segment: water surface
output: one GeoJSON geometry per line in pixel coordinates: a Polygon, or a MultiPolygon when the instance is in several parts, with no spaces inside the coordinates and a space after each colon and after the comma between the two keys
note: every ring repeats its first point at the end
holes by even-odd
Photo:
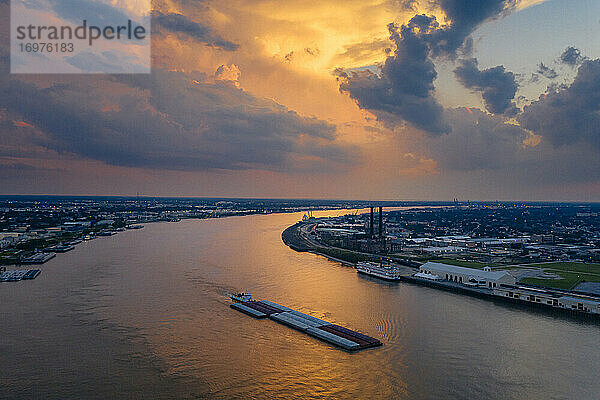
{"type": "Polygon", "coordinates": [[[43,272],[35,281],[0,284],[0,364],[0,398],[88,399],[123,398],[243,398],[430,399],[445,398],[468,399],[597,399],[600,387],[597,375],[600,368],[600,329],[599,325],[404,283],[392,284],[358,276],[354,270],[314,254],[293,252],[281,242],[281,231],[300,218],[301,214],[278,214],[150,224],[140,231],[130,231],[84,243],[68,254],[62,254],[42,266],[43,272]],[[258,298],[268,299],[375,337],[385,343],[382,347],[351,354],[269,320],[255,320],[228,307],[227,291],[249,290],[258,298]]]}

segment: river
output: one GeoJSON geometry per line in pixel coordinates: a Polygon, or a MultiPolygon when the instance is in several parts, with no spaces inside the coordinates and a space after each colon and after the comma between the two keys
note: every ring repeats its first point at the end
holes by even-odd
{"type": "MultiPolygon", "coordinates": [[[[281,231],[302,217],[302,213],[249,216],[150,224],[143,229],[82,243],[69,253],[61,254],[40,268],[44,271],[36,280],[0,284],[0,398],[81,399],[262,398],[410,399],[597,399],[600,392],[600,325],[404,283],[384,283],[357,275],[353,269],[313,254],[294,252],[281,242],[281,231]],[[228,307],[227,291],[251,291],[258,299],[268,299],[381,339],[384,346],[351,354],[269,320],[255,320],[228,307]]],[[[336,212],[315,212],[316,216],[341,214],[336,212]]]]}

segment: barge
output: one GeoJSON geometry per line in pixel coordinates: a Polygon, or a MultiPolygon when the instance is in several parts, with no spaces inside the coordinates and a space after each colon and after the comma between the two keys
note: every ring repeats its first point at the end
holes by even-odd
{"type": "Polygon", "coordinates": [[[354,351],[383,345],[379,340],[352,330],[314,317],[295,310],[267,300],[258,301],[253,299],[249,293],[240,293],[229,295],[233,302],[229,307],[258,319],[263,319],[267,318],[295,329],[326,342],[350,351],[354,351]]]}
{"type": "Polygon", "coordinates": [[[16,282],[22,280],[30,280],[34,279],[42,272],[38,269],[33,269],[31,270],[15,270],[7,271],[0,273],[0,282],[16,282]]]}
{"type": "Polygon", "coordinates": [[[47,253],[65,253],[70,251],[74,249],[74,245],[54,245],[56,246],[49,247],[44,249],[43,251],[47,253]]]}
{"type": "Polygon", "coordinates": [[[48,261],[56,256],[56,253],[43,253],[39,252],[27,257],[25,257],[20,260],[21,265],[22,264],[42,264],[48,261]]]}

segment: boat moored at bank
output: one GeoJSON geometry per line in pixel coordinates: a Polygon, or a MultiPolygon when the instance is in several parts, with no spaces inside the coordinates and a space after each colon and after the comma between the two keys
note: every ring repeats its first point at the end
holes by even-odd
{"type": "Polygon", "coordinates": [[[386,263],[382,262],[378,263],[374,262],[358,262],[356,266],[357,273],[359,273],[375,277],[382,279],[393,281],[399,281],[401,278],[401,272],[399,268],[390,263],[386,263]]]}

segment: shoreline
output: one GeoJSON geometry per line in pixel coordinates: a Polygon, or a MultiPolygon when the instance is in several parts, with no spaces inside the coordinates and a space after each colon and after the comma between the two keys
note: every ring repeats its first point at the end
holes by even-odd
{"type": "MultiPolygon", "coordinates": [[[[597,314],[564,308],[556,307],[548,304],[528,301],[518,298],[514,298],[501,296],[486,288],[471,288],[451,282],[429,280],[412,276],[412,273],[405,271],[398,281],[416,285],[423,286],[483,299],[528,310],[534,310],[556,316],[564,316],[588,322],[600,323],[600,314],[597,314]]],[[[333,261],[338,262],[344,266],[355,268],[355,263],[332,256],[310,247],[309,243],[303,239],[299,232],[299,228],[304,223],[298,222],[283,231],[281,237],[283,242],[291,249],[298,252],[306,252],[321,256],[333,261]]],[[[550,290],[550,289],[531,286],[532,290],[550,290]]],[[[568,296],[570,294],[577,295],[578,293],[568,291],[561,293],[568,296]]],[[[404,265],[401,267],[414,269],[413,266],[404,265]]],[[[374,280],[384,282],[385,280],[374,277],[374,280]]]]}

